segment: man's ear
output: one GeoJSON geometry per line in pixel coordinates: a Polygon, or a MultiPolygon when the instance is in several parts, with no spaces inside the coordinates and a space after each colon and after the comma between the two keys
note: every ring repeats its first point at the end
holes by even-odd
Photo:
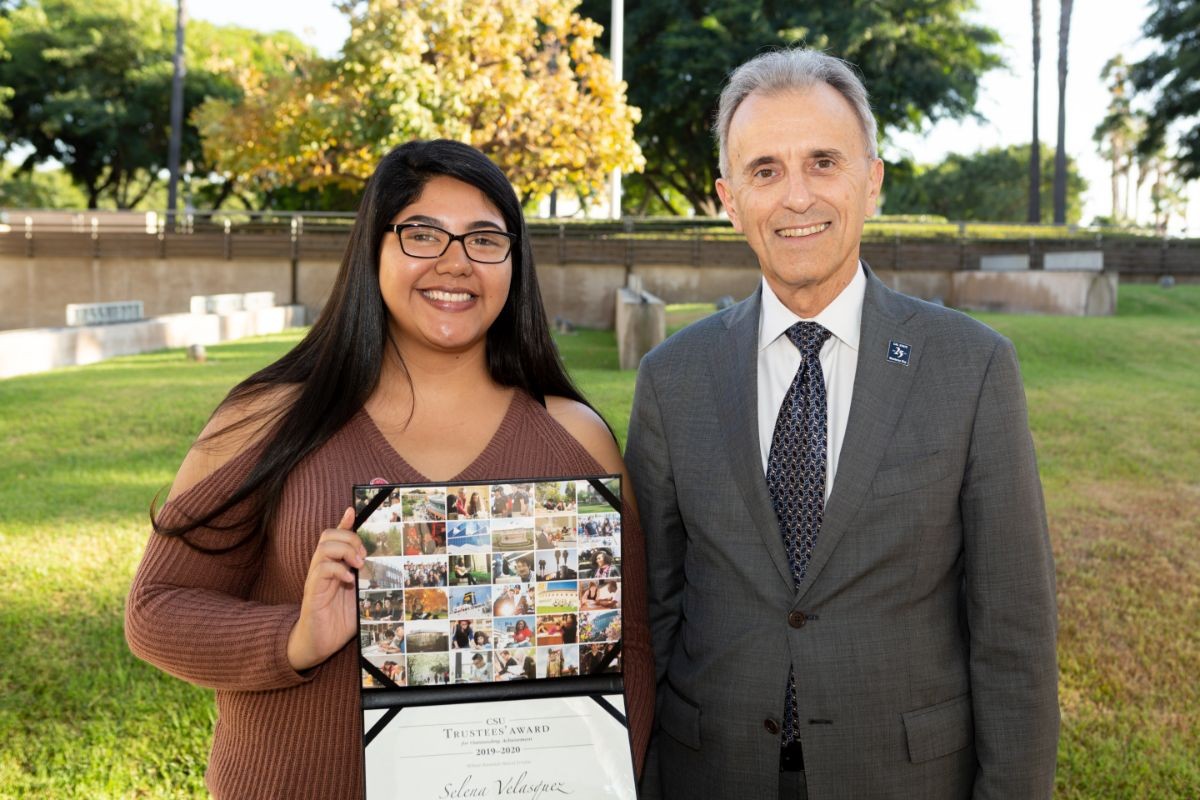
{"type": "Polygon", "coordinates": [[[871,164],[870,169],[867,207],[865,211],[865,216],[869,217],[874,215],[876,212],[884,174],[884,162],[880,159],[876,158],[871,164]]]}
{"type": "Polygon", "coordinates": [[[733,190],[728,180],[724,178],[718,178],[715,183],[716,190],[724,208],[735,230],[742,233],[742,228],[737,211],[733,190]]]}

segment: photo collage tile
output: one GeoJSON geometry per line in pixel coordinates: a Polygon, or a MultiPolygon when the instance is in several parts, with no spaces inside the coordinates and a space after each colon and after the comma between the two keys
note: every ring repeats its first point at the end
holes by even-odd
{"type": "MultiPolygon", "coordinates": [[[[355,487],[355,511],[362,511],[379,491],[389,493],[357,530],[368,554],[358,573],[359,633],[361,656],[398,687],[565,677],[621,671],[621,517],[588,480],[568,479],[507,483],[355,487]]],[[[362,670],[363,689],[390,688],[367,670],[362,670]]],[[[619,477],[602,479],[610,494],[619,497],[619,477]]]]}

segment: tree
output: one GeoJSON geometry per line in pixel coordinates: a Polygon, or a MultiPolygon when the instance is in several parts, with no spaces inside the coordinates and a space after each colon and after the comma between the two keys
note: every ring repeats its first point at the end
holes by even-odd
{"type": "MultiPolygon", "coordinates": [[[[10,55],[7,49],[6,43],[11,34],[11,24],[7,18],[0,16],[0,63],[10,59],[10,55]]],[[[11,114],[6,102],[13,96],[13,89],[9,86],[0,83],[0,121],[10,118],[11,114]]]]}
{"type": "MultiPolygon", "coordinates": [[[[10,150],[19,145],[30,149],[21,167],[27,170],[40,163],[59,162],[84,192],[90,209],[104,202],[129,209],[151,196],[167,160],[174,14],[164,0],[20,0],[7,12],[9,60],[0,62],[0,84],[13,88],[10,119],[0,121],[0,148],[10,150]]],[[[184,90],[184,110],[199,104],[206,96],[234,93],[233,84],[220,73],[197,68],[188,75],[184,90]]],[[[225,36],[221,29],[200,25],[189,60],[194,64],[225,36]]],[[[193,127],[183,131],[182,158],[203,166],[197,131],[193,127]]],[[[238,41],[246,34],[235,30],[231,40],[238,41]]]]}
{"type": "Polygon", "coordinates": [[[1152,11],[1143,28],[1144,35],[1159,42],[1162,49],[1132,67],[1133,84],[1139,91],[1153,92],[1155,97],[1147,119],[1147,132],[1140,148],[1151,153],[1164,145],[1168,129],[1173,123],[1191,120],[1193,125],[1179,136],[1176,162],[1183,180],[1200,179],[1200,81],[1196,80],[1200,72],[1200,0],[1154,0],[1152,11]]]}
{"type": "Polygon", "coordinates": [[[109,194],[119,207],[131,207],[146,195],[166,154],[165,124],[159,124],[157,108],[167,108],[163,66],[163,9],[155,0],[46,0],[20,3],[11,13],[10,60],[0,66],[0,81],[14,88],[11,119],[4,125],[9,138],[33,148],[23,166],[57,159],[86,193],[89,207],[96,208],[101,194],[109,194]]]}
{"type": "Polygon", "coordinates": [[[1131,107],[1128,80],[1128,66],[1119,53],[1107,62],[1101,70],[1101,78],[1107,81],[1110,94],[1110,103],[1106,115],[1096,128],[1093,137],[1099,146],[1099,153],[1110,162],[1111,216],[1113,222],[1119,224],[1129,217],[1128,202],[1122,203],[1121,188],[1123,179],[1125,183],[1126,202],[1129,194],[1129,180],[1134,161],[1133,157],[1138,138],[1137,121],[1131,107]]]}
{"type": "Polygon", "coordinates": [[[1140,199],[1144,184],[1164,156],[1165,147],[1160,146],[1157,150],[1147,151],[1141,146],[1146,136],[1146,121],[1144,113],[1137,116],[1138,126],[1138,141],[1134,149],[1133,158],[1136,165],[1136,180],[1133,193],[1134,203],[1132,217],[1136,222],[1140,217],[1140,199]]]}
{"type": "Polygon", "coordinates": [[[303,189],[333,185],[357,191],[386,150],[412,138],[447,137],[470,143],[489,155],[506,172],[526,202],[541,198],[557,188],[569,188],[583,196],[600,192],[610,169],[637,170],[643,161],[632,136],[639,112],[624,101],[624,86],[613,82],[609,63],[594,51],[600,27],[575,13],[576,0],[498,0],[491,2],[406,3],[401,0],[373,0],[345,4],[352,28],[339,60],[305,59],[298,63],[295,77],[273,79],[245,69],[240,75],[241,101],[212,100],[192,117],[204,133],[206,155],[224,171],[274,187],[295,184],[303,189]]]}
{"type": "Polygon", "coordinates": [[[1099,152],[1109,163],[1109,177],[1112,196],[1112,221],[1119,223],[1128,217],[1128,210],[1121,200],[1121,179],[1129,181],[1129,170],[1133,168],[1133,151],[1136,144],[1133,109],[1129,105],[1128,68],[1121,55],[1117,54],[1105,62],[1100,78],[1109,82],[1109,109],[1091,136],[1099,146],[1099,152]]]}
{"type": "MultiPolygon", "coordinates": [[[[245,96],[247,84],[291,81],[292,94],[303,98],[308,75],[305,65],[319,63],[314,51],[291,34],[283,32],[264,33],[231,26],[218,27],[199,20],[190,20],[187,27],[186,60],[206,73],[220,77],[221,91],[208,93],[199,103],[191,104],[185,94],[185,123],[183,131],[193,174],[199,177],[191,182],[199,203],[216,210],[231,198],[237,198],[248,210],[271,207],[281,197],[286,198],[281,207],[304,209],[352,208],[357,195],[328,186],[320,190],[303,189],[293,183],[263,182],[230,170],[226,163],[213,163],[199,120],[199,109],[223,101],[236,104],[245,96]]],[[[286,116],[269,107],[262,107],[261,112],[265,119],[286,120],[286,116]]],[[[254,147],[259,141],[250,130],[250,138],[239,144],[239,148],[254,147]]],[[[281,98],[282,105],[290,107],[296,102],[297,96],[281,98]]]]}
{"type": "Polygon", "coordinates": [[[1031,0],[1032,24],[1032,51],[1033,69],[1031,157],[1029,161],[1029,188],[1028,221],[1036,224],[1041,220],[1040,197],[1040,183],[1041,153],[1038,128],[1039,120],[1039,95],[1041,46],[1040,35],[1041,18],[1040,11],[1040,0],[1031,0]]]}
{"type": "MultiPolygon", "coordinates": [[[[631,101],[644,112],[635,134],[648,163],[642,175],[628,178],[630,186],[641,182],[668,207],[667,186],[686,199],[699,214],[715,214],[721,206],[715,192],[716,148],[710,130],[719,93],[730,71],[766,48],[802,43],[829,51],[856,64],[862,72],[882,130],[914,130],[933,120],[972,114],[981,74],[1001,64],[992,49],[999,39],[994,31],[962,18],[974,4],[969,0],[928,0],[919,4],[906,0],[850,0],[834,3],[805,0],[783,4],[764,0],[730,0],[720,3],[682,2],[678,0],[642,0],[626,13],[625,70],[631,101]]],[[[595,19],[608,19],[609,0],[586,0],[580,10],[595,19]]]]}
{"type": "MultiPolygon", "coordinates": [[[[1028,205],[1026,177],[1029,173],[1030,146],[1022,145],[991,149],[968,155],[950,154],[938,165],[896,170],[889,168],[885,181],[883,209],[886,214],[932,214],[955,220],[1002,222],[1026,222],[1028,205]]],[[[1081,197],[1086,186],[1073,161],[1068,161],[1067,204],[1067,219],[1073,223],[1079,220],[1082,208],[1081,197]]],[[[1053,193],[1053,175],[1049,165],[1056,155],[1045,152],[1042,165],[1040,193],[1045,200],[1053,193]]],[[[1042,222],[1049,222],[1050,203],[1042,203],[1042,222]]]]}
{"type": "MultiPolygon", "coordinates": [[[[43,170],[17,170],[11,165],[0,163],[0,208],[39,209],[78,209],[86,202],[86,198],[62,168],[43,170]]],[[[7,221],[16,228],[22,223],[19,215],[14,215],[7,221]]]]}
{"type": "Polygon", "coordinates": [[[1181,178],[1181,172],[1177,163],[1161,154],[1153,162],[1154,180],[1151,186],[1151,200],[1154,216],[1154,228],[1160,233],[1166,233],[1171,217],[1177,215],[1185,220],[1187,206],[1186,181],[1181,178]]]}
{"type": "Polygon", "coordinates": [[[1054,165],[1054,223],[1061,224],[1066,221],[1067,167],[1067,156],[1065,146],[1066,106],[1066,84],[1068,68],[1068,52],[1070,17],[1072,6],[1072,0],[1060,0],[1059,52],[1058,57],[1058,113],[1057,140],[1054,165]]]}

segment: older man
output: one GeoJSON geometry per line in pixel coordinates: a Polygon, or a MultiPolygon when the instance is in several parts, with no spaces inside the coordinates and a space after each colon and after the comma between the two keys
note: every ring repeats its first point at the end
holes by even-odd
{"type": "Polygon", "coordinates": [[[1041,491],[1015,353],[1009,341],[966,316],[892,292],[859,259],[863,223],[875,210],[883,178],[874,122],[862,83],[843,61],[814,51],[792,50],[762,55],[734,71],[721,97],[717,123],[722,175],[716,186],[730,218],[758,257],[762,285],[752,297],[677,334],[645,358],[639,374],[626,455],[646,532],[652,629],[659,682],[658,779],[645,790],[672,798],[1048,798],[1052,790],[1058,726],[1054,578],[1041,491]]]}

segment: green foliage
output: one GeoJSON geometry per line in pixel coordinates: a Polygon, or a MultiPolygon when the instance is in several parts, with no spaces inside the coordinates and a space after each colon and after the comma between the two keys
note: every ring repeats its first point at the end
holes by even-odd
{"type": "Polygon", "coordinates": [[[693,206],[682,193],[672,186],[649,180],[637,174],[622,177],[622,206],[625,214],[640,217],[685,216],[693,206]]]}
{"type": "Polygon", "coordinates": [[[19,170],[9,165],[0,163],[0,207],[32,209],[77,209],[86,205],[86,197],[72,181],[69,175],[61,168],[42,170],[19,170]]]}
{"type": "MultiPolygon", "coordinates": [[[[11,25],[8,19],[4,16],[0,16],[0,63],[7,61],[10,57],[6,47],[6,43],[11,33],[11,25]]],[[[0,122],[10,117],[11,113],[7,106],[7,100],[12,97],[13,92],[12,88],[0,82],[0,122]]]]}
{"type": "MultiPolygon", "coordinates": [[[[0,85],[12,88],[8,119],[0,119],[0,152],[19,144],[32,150],[22,166],[58,161],[84,192],[89,209],[108,203],[120,208],[134,208],[151,196],[166,165],[174,42],[174,5],[161,0],[21,0],[6,12],[8,60],[0,60],[0,85]]],[[[185,114],[209,96],[236,97],[237,89],[226,73],[242,59],[271,61],[262,34],[198,23],[189,26],[188,68],[184,91],[185,114]]],[[[197,129],[187,124],[183,132],[182,161],[191,162],[200,176],[206,172],[197,129]]]]}
{"type": "Polygon", "coordinates": [[[1153,152],[1164,145],[1168,128],[1174,123],[1192,123],[1192,127],[1180,133],[1178,159],[1180,174],[1187,180],[1200,179],[1200,81],[1196,80],[1200,73],[1200,0],[1155,0],[1143,30],[1145,37],[1158,40],[1161,48],[1132,68],[1133,83],[1138,90],[1155,92],[1154,103],[1149,115],[1147,134],[1139,148],[1145,152],[1153,152]]]}
{"type": "Polygon", "coordinates": [[[638,170],[643,162],[632,137],[638,111],[625,102],[624,87],[612,79],[611,65],[594,51],[599,26],[575,13],[576,0],[492,0],[488,2],[407,3],[400,0],[370,0],[340,6],[349,14],[351,31],[338,59],[300,59],[295,76],[272,76],[250,69],[239,74],[240,99],[234,102],[213,98],[191,116],[203,133],[205,152],[229,182],[251,183],[268,192],[294,186],[304,193],[331,185],[357,194],[380,159],[389,149],[410,139],[442,137],[467,142],[484,152],[508,175],[519,195],[532,202],[560,188],[584,197],[600,193],[611,169],[638,170]]]}
{"type": "Polygon", "coordinates": [[[166,34],[172,24],[166,8],[155,0],[48,0],[20,3],[11,13],[10,60],[0,66],[0,82],[13,86],[12,117],[6,125],[8,137],[34,148],[26,164],[58,159],[86,191],[90,207],[95,207],[100,194],[109,191],[122,208],[137,202],[154,178],[153,174],[166,160],[166,109],[169,96],[171,47],[166,34]]]}
{"type": "MultiPolygon", "coordinates": [[[[889,214],[936,214],[952,220],[972,220],[996,222],[1022,222],[1027,218],[1028,206],[1029,145],[990,149],[969,155],[951,154],[939,164],[925,167],[902,163],[898,169],[888,168],[884,183],[884,210],[889,214]]],[[[1073,160],[1068,160],[1068,223],[1078,223],[1081,213],[1081,197],[1087,182],[1079,175],[1073,160]]],[[[1044,151],[1042,159],[1041,213],[1043,222],[1051,221],[1054,153],[1044,151]]]]}
{"type": "Polygon", "coordinates": [[[1106,114],[1093,133],[1093,138],[1099,147],[1100,155],[1111,163],[1111,219],[1117,225],[1130,216],[1130,210],[1123,206],[1120,190],[1122,178],[1127,189],[1137,143],[1142,133],[1142,121],[1132,112],[1129,82],[1129,69],[1122,55],[1118,54],[1105,63],[1100,78],[1108,81],[1110,103],[1106,114]]]}
{"type": "MultiPolygon", "coordinates": [[[[767,48],[803,43],[826,50],[860,67],[882,131],[918,128],[927,121],[972,114],[981,74],[1001,64],[994,50],[999,38],[994,31],[963,18],[975,6],[971,0],[928,0],[919,4],[906,0],[774,3],[757,0],[702,4],[677,0],[646,0],[629,6],[625,19],[625,74],[631,103],[642,109],[643,116],[635,134],[648,163],[643,174],[629,177],[629,184],[647,183],[653,191],[675,190],[702,215],[715,215],[720,205],[713,185],[717,175],[716,150],[710,131],[719,93],[730,71],[767,48]]],[[[610,5],[606,0],[585,0],[580,10],[607,25],[610,5]]]]}

